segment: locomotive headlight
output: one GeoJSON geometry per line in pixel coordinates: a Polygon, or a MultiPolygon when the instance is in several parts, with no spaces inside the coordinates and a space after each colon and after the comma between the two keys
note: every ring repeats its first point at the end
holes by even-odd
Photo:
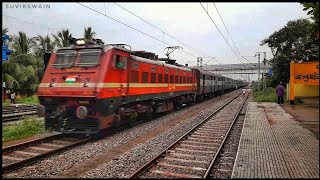
{"type": "Polygon", "coordinates": [[[77,40],[76,43],[78,45],[85,45],[85,41],[83,40],[77,40]]]}
{"type": "Polygon", "coordinates": [[[80,118],[81,119],[85,118],[88,114],[88,111],[86,107],[84,106],[79,106],[76,110],[76,117],[80,118]]]}

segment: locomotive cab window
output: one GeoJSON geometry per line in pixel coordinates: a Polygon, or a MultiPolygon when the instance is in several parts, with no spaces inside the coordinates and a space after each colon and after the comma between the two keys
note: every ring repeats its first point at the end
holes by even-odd
{"type": "Polygon", "coordinates": [[[115,56],[115,67],[118,68],[123,68],[124,67],[124,63],[122,62],[120,58],[121,58],[121,56],[117,54],[115,56]]]}
{"type": "Polygon", "coordinates": [[[74,50],[64,50],[62,51],[58,51],[56,54],[56,58],[52,66],[56,68],[65,68],[72,67],[76,57],[77,52],[74,50]]]}
{"type": "Polygon", "coordinates": [[[79,56],[80,58],[78,63],[76,63],[76,66],[83,67],[93,67],[98,65],[99,63],[99,62],[101,51],[100,49],[83,49],[79,51],[79,56]]]}

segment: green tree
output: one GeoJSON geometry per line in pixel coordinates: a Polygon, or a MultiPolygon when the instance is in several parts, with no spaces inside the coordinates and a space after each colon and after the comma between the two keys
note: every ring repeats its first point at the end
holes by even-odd
{"type": "Polygon", "coordinates": [[[38,36],[34,38],[34,52],[36,56],[42,58],[45,51],[52,51],[54,48],[55,44],[53,40],[47,35],[48,36],[44,36],[38,35],[38,36]]]}
{"type": "Polygon", "coordinates": [[[319,2],[304,2],[306,3],[301,3],[304,7],[303,11],[308,11],[307,15],[311,15],[311,17],[315,22],[314,27],[313,25],[314,29],[315,32],[319,32],[319,2]]]}
{"type": "Polygon", "coordinates": [[[13,51],[12,56],[20,55],[21,54],[25,54],[29,53],[32,47],[32,44],[33,38],[31,38],[27,37],[26,33],[22,32],[19,32],[18,36],[14,36],[13,38],[12,47],[13,51]]]}
{"type": "Polygon", "coordinates": [[[96,34],[94,31],[93,32],[91,27],[87,27],[89,28],[85,28],[84,31],[84,38],[87,40],[92,40],[96,34]]]}
{"type": "Polygon", "coordinates": [[[69,39],[72,38],[72,33],[71,35],[68,29],[64,29],[61,31],[59,31],[57,35],[53,34],[51,35],[54,37],[54,41],[58,47],[68,47],[70,44],[69,39]]]}
{"type": "Polygon", "coordinates": [[[284,27],[270,35],[270,36],[262,41],[260,45],[268,45],[271,49],[273,57],[270,61],[274,72],[271,85],[275,85],[281,81],[284,82],[288,82],[290,77],[290,61],[293,60],[299,61],[318,60],[319,58],[319,45],[316,41],[312,32],[313,23],[306,19],[300,19],[293,21],[289,21],[284,27]]]}
{"type": "Polygon", "coordinates": [[[21,94],[27,95],[31,95],[35,93],[40,81],[42,76],[43,76],[44,64],[42,60],[43,59],[37,58],[31,54],[21,54],[13,57],[8,61],[3,62],[2,77],[2,81],[6,82],[7,88],[16,89],[14,90],[19,90],[21,94]]]}

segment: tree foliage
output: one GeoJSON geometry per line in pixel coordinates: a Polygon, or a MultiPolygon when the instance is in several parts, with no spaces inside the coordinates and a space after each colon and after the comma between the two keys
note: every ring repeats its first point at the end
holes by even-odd
{"type": "Polygon", "coordinates": [[[270,60],[274,73],[271,84],[275,85],[281,81],[284,82],[288,82],[290,78],[290,60],[301,61],[314,61],[319,59],[319,45],[315,39],[312,30],[314,24],[306,19],[299,19],[294,21],[289,21],[284,27],[270,35],[269,37],[263,40],[260,45],[268,45],[271,49],[272,55],[273,53],[273,58],[270,60]]]}
{"type": "Polygon", "coordinates": [[[87,40],[92,40],[96,34],[93,30],[92,32],[92,29],[89,25],[89,27],[84,29],[84,38],[87,40]]]}
{"type": "Polygon", "coordinates": [[[319,2],[304,2],[306,3],[301,3],[304,7],[303,11],[308,11],[307,15],[311,15],[311,17],[315,22],[313,28],[315,32],[319,32],[319,2]]]}
{"type": "Polygon", "coordinates": [[[35,55],[38,57],[43,57],[44,52],[47,51],[52,51],[54,49],[55,45],[54,41],[47,35],[48,36],[44,36],[38,35],[39,36],[35,37],[33,42],[34,42],[33,46],[35,55]]]}
{"type": "Polygon", "coordinates": [[[35,92],[37,88],[43,74],[44,65],[43,61],[39,58],[37,58],[33,55],[29,54],[22,54],[15,56],[9,60],[4,62],[3,63],[2,76],[2,80],[6,83],[6,87],[12,89],[19,89],[21,94],[31,95],[35,92]]]}
{"type": "Polygon", "coordinates": [[[19,34],[18,35],[13,37],[13,42],[12,46],[13,52],[12,56],[18,55],[21,54],[26,54],[30,52],[32,45],[33,38],[29,38],[24,32],[19,32],[19,34]]]}
{"type": "Polygon", "coordinates": [[[52,34],[52,35],[54,39],[54,41],[58,47],[66,47],[70,46],[69,38],[70,40],[72,37],[72,33],[71,35],[68,29],[64,29],[60,31],[56,34],[58,35],[52,34]]]}

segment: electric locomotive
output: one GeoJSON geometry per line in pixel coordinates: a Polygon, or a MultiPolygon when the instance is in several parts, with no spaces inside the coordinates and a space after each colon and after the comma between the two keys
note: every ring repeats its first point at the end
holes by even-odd
{"type": "Polygon", "coordinates": [[[197,88],[196,77],[195,71],[189,68],[166,63],[162,61],[135,56],[130,46],[122,44],[105,44],[101,41],[96,40],[90,41],[86,41],[83,39],[73,39],[74,44],[69,47],[59,48],[52,53],[39,87],[37,93],[41,105],[38,108],[38,114],[45,117],[45,128],[68,133],[84,133],[89,134],[130,123],[140,117],[147,116],[156,113],[161,113],[169,111],[176,107],[195,101],[197,88]]]}
{"type": "Polygon", "coordinates": [[[175,63],[175,60],[167,58],[159,58],[153,53],[142,51],[132,51],[130,45],[120,44],[104,44],[100,39],[93,39],[91,42],[83,39],[72,39],[72,45],[69,47],[59,48],[53,51],[46,67],[45,72],[37,91],[40,103],[37,110],[39,116],[45,116],[45,128],[66,133],[78,133],[93,134],[113,128],[125,125],[134,121],[154,114],[167,112],[175,108],[189,104],[198,100],[202,100],[206,97],[212,97],[244,86],[243,82],[230,79],[226,77],[175,63]]]}

